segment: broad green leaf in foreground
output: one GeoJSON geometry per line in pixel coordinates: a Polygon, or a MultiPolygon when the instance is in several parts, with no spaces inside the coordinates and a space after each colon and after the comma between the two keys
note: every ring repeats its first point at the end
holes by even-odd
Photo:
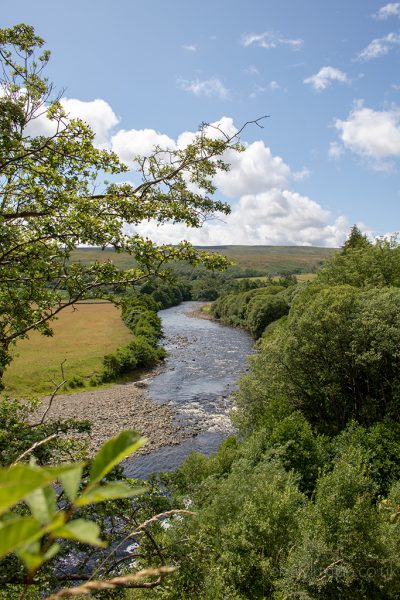
{"type": "Polygon", "coordinates": [[[38,489],[44,487],[57,478],[57,475],[50,471],[22,464],[18,464],[12,467],[0,469],[0,515],[8,509],[22,500],[24,497],[38,489]]]}
{"type": "Polygon", "coordinates": [[[61,537],[66,539],[70,539],[95,546],[104,547],[107,545],[99,538],[100,528],[96,523],[83,519],[76,519],[71,521],[54,532],[55,537],[61,537]]]}
{"type": "Polygon", "coordinates": [[[39,539],[43,534],[40,524],[34,517],[18,517],[6,521],[0,524],[0,558],[8,554],[13,552],[25,544],[29,544],[35,540],[39,539]]]}
{"type": "Polygon", "coordinates": [[[101,480],[116,465],[139,448],[145,443],[146,439],[141,437],[136,431],[128,430],[122,432],[117,436],[108,441],[100,448],[91,465],[89,483],[92,484],[101,480]]]}
{"type": "Polygon", "coordinates": [[[101,486],[90,488],[73,502],[77,506],[83,506],[89,504],[95,504],[106,500],[110,500],[131,497],[129,496],[137,495],[144,492],[144,487],[138,487],[134,488],[122,482],[115,482],[117,483],[112,483],[101,486]]]}
{"type": "Polygon", "coordinates": [[[38,489],[45,487],[50,483],[58,479],[70,471],[78,468],[80,464],[68,464],[55,467],[42,468],[32,465],[18,464],[8,468],[0,468],[0,514],[2,514],[10,508],[22,500],[28,495],[38,489]]]}

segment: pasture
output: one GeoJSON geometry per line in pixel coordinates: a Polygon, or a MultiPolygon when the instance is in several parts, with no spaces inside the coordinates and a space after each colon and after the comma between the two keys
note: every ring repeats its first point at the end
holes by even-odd
{"type": "Polygon", "coordinates": [[[70,307],[64,309],[53,323],[54,337],[44,337],[35,332],[28,338],[18,342],[14,351],[14,359],[6,371],[4,380],[6,394],[19,397],[29,397],[51,393],[56,384],[62,380],[60,364],[62,363],[66,380],[77,376],[88,383],[94,373],[100,371],[104,355],[115,350],[118,346],[127,343],[133,336],[121,319],[119,310],[110,303],[80,303],[74,309],[70,307]]]}

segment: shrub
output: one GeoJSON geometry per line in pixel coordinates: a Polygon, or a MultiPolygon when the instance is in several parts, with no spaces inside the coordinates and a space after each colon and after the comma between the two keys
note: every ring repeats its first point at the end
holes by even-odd
{"type": "Polygon", "coordinates": [[[284,299],[279,296],[256,296],[248,306],[246,322],[246,326],[254,338],[258,339],[268,325],[289,313],[289,305],[284,299]]]}

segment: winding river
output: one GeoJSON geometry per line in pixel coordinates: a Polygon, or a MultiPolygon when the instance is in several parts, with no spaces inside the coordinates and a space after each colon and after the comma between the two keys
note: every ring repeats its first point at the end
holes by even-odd
{"type": "Polygon", "coordinates": [[[195,450],[208,454],[216,450],[223,439],[234,431],[229,418],[229,413],[232,407],[232,393],[235,389],[238,378],[247,367],[246,358],[251,354],[253,341],[249,335],[242,330],[228,327],[207,319],[197,317],[195,311],[203,304],[196,302],[187,302],[160,312],[164,335],[162,342],[168,353],[164,370],[152,379],[148,389],[153,401],[169,404],[174,411],[177,423],[190,430],[194,435],[177,446],[166,446],[149,454],[134,457],[125,462],[125,472],[132,477],[146,478],[150,473],[176,469],[189,453],[195,450]]]}

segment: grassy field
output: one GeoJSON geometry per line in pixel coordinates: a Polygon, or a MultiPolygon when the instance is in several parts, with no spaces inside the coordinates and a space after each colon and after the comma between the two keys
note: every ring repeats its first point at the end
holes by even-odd
{"type": "Polygon", "coordinates": [[[61,382],[60,364],[65,360],[63,367],[66,379],[76,376],[81,377],[88,381],[93,373],[100,370],[103,356],[131,339],[131,334],[122,321],[118,309],[109,303],[101,304],[78,304],[75,311],[69,307],[60,313],[58,320],[54,322],[54,336],[50,338],[41,336],[35,332],[30,337],[19,342],[15,349],[15,358],[7,370],[4,378],[5,392],[13,396],[28,397],[50,393],[54,387],[53,381],[61,382]]]}
{"type": "MultiPolygon", "coordinates": [[[[209,251],[224,254],[232,261],[244,268],[255,268],[268,274],[283,273],[308,273],[319,267],[332,253],[335,249],[326,248],[299,246],[216,246],[200,248],[209,251]]],[[[124,253],[118,254],[110,249],[102,250],[94,248],[86,248],[75,251],[73,255],[73,260],[87,264],[96,260],[105,261],[110,260],[121,268],[133,267],[133,258],[124,253]]]]}

